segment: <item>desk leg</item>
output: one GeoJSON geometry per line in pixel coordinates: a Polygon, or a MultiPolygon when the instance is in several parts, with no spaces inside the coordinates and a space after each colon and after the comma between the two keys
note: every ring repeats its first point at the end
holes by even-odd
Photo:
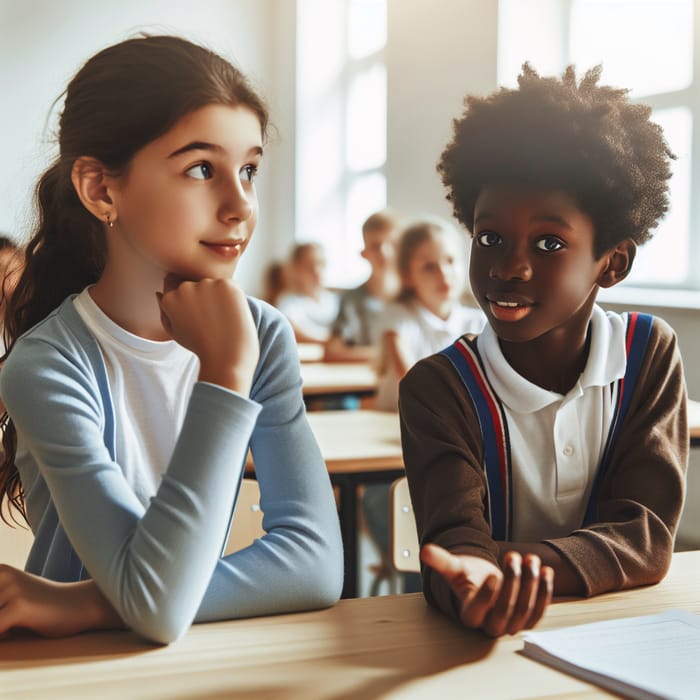
{"type": "Polygon", "coordinates": [[[339,487],[340,502],[339,517],[344,550],[344,582],[342,594],[342,598],[357,598],[358,580],[357,554],[358,550],[358,514],[357,483],[346,475],[332,475],[332,482],[339,487]]]}

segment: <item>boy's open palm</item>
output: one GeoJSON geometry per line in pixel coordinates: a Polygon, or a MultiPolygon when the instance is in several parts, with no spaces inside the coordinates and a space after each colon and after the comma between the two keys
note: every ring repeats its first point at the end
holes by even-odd
{"type": "Polygon", "coordinates": [[[522,556],[515,551],[505,554],[503,571],[488,560],[476,556],[456,555],[434,544],[427,544],[421,548],[421,560],[445,578],[460,603],[460,620],[467,627],[481,629],[489,635],[495,637],[533,627],[539,621],[551,600],[553,587],[553,569],[541,566],[540,559],[535,555],[522,556]]]}
{"type": "Polygon", "coordinates": [[[259,357],[259,342],[257,332],[245,293],[232,281],[221,279],[204,279],[196,281],[183,281],[169,274],[165,280],[163,293],[159,298],[163,324],[174,340],[197,355],[200,361],[200,380],[215,383],[245,395],[249,394],[259,357]]]}

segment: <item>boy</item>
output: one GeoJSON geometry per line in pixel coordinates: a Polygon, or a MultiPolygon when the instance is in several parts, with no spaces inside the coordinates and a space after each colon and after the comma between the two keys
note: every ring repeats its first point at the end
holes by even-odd
{"type": "Polygon", "coordinates": [[[503,89],[486,98],[471,97],[438,166],[457,218],[473,234],[469,281],[489,322],[480,336],[465,336],[449,348],[418,363],[400,385],[400,406],[405,464],[421,543],[423,586],[427,601],[465,624],[496,636],[534,626],[554,595],[587,595],[658,582],[668,569],[683,501],[688,439],[683,371],[675,335],[664,321],[642,315],[606,313],[595,304],[598,288],[613,286],[629,274],[637,245],[647,240],[668,206],[669,153],[660,128],[649,120],[650,108],[628,102],[626,91],[598,85],[600,67],[587,72],[579,84],[571,66],[560,80],[541,77],[526,64],[516,90],[503,89]]]}
{"type": "Polygon", "coordinates": [[[398,292],[398,279],[395,267],[396,241],[399,225],[397,217],[387,209],[371,215],[362,225],[363,249],[360,255],[367,260],[371,268],[370,276],[362,285],[343,294],[337,319],[333,325],[331,338],[326,346],[324,359],[332,361],[366,361],[374,359],[378,353],[379,333],[379,319],[385,304],[398,292]]]}

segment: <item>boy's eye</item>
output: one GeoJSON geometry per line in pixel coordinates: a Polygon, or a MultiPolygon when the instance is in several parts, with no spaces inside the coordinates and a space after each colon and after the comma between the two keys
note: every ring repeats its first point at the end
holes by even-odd
{"type": "Polygon", "coordinates": [[[241,179],[245,180],[249,182],[253,182],[256,175],[257,175],[258,169],[255,165],[247,165],[242,168],[240,175],[241,175],[241,179]]]}
{"type": "Polygon", "coordinates": [[[555,252],[565,247],[564,243],[561,240],[554,236],[547,236],[538,240],[535,245],[540,250],[547,252],[555,252]]]}
{"type": "Polygon", "coordinates": [[[190,168],[186,171],[186,175],[195,179],[202,180],[206,180],[210,179],[213,175],[211,166],[207,163],[198,163],[190,168]]]}
{"type": "Polygon", "coordinates": [[[486,247],[490,247],[498,245],[501,243],[502,239],[500,235],[494,232],[490,231],[483,231],[485,232],[478,233],[476,237],[477,243],[481,246],[486,247]]]}

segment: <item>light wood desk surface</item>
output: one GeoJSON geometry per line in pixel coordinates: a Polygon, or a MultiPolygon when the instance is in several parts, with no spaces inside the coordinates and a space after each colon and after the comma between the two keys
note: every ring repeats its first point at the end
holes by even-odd
{"type": "Polygon", "coordinates": [[[376,392],[377,382],[376,373],[369,363],[362,362],[301,362],[302,389],[305,396],[314,396],[326,394],[370,394],[376,392]]]}
{"type": "Polygon", "coordinates": [[[403,469],[403,462],[398,414],[364,409],[348,411],[311,411],[306,415],[319,445],[330,474],[350,472],[396,469],[403,469]]]}
{"type": "MultiPolygon", "coordinates": [[[[183,638],[167,648],[146,645],[130,632],[92,633],[62,640],[47,640],[25,636],[0,640],[0,697],[15,700],[30,698],[162,699],[181,700],[197,698],[243,700],[390,699],[504,699],[564,698],[578,700],[612,696],[599,688],[520,656],[523,633],[493,641],[477,632],[465,631],[428,607],[420,594],[346,600],[323,611],[192,626],[183,638]]],[[[612,618],[651,614],[678,607],[700,614],[700,551],[675,554],[671,572],[660,585],[625,592],[553,604],[538,628],[547,629],[612,618]]]]}

